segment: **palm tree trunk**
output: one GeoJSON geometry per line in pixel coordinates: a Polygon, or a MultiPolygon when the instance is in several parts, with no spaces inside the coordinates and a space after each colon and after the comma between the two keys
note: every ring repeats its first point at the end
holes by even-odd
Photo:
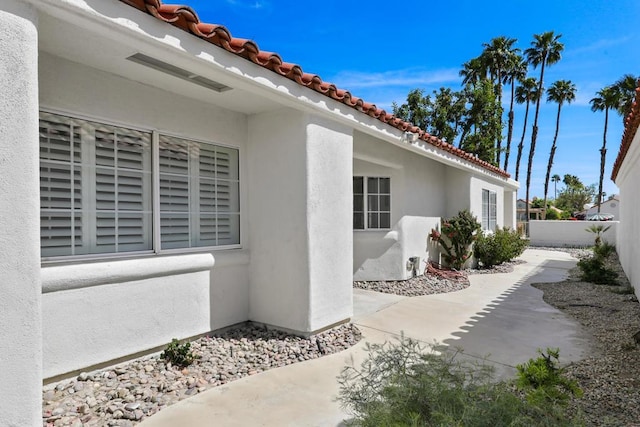
{"type": "Polygon", "coordinates": [[[519,141],[518,147],[516,163],[515,174],[515,180],[518,181],[519,175],[519,170],[522,153],[524,145],[524,141],[526,134],[527,123],[529,110],[530,102],[531,101],[527,100],[524,121],[523,130],[520,142],[519,141]]]}
{"type": "Polygon", "coordinates": [[[499,70],[497,75],[498,83],[498,94],[497,98],[498,108],[497,114],[499,119],[500,127],[500,132],[496,139],[496,164],[499,168],[500,161],[501,151],[502,127],[502,117],[503,113],[502,102],[502,82],[501,80],[502,76],[499,70]]]}
{"type": "Polygon", "coordinates": [[[515,80],[514,78],[511,84],[511,88],[510,109],[508,115],[508,130],[507,143],[505,153],[505,157],[503,170],[507,171],[509,158],[510,154],[510,149],[512,138],[513,133],[514,117],[513,106],[514,102],[515,80]]]}
{"type": "Polygon", "coordinates": [[[550,152],[547,168],[544,187],[543,219],[546,219],[547,199],[549,179],[550,179],[550,174],[556,149],[556,145],[559,129],[561,108],[562,104],[561,101],[558,105],[557,119],[556,122],[556,128],[552,145],[550,152]]]}
{"type": "Polygon", "coordinates": [[[600,150],[601,156],[600,173],[599,180],[598,203],[597,213],[600,213],[602,199],[603,189],[603,181],[605,169],[606,151],[606,138],[608,123],[608,112],[609,110],[607,106],[605,109],[605,122],[603,138],[603,144],[600,150]]]}
{"type": "Polygon", "coordinates": [[[532,129],[531,144],[529,153],[527,174],[526,183],[526,200],[527,202],[525,210],[527,221],[529,221],[529,203],[530,187],[532,166],[534,157],[538,131],[538,122],[540,102],[543,94],[542,90],[543,86],[543,80],[546,61],[545,57],[541,63],[541,71],[538,89],[538,95],[536,102],[536,106],[533,125],[532,129]]]}

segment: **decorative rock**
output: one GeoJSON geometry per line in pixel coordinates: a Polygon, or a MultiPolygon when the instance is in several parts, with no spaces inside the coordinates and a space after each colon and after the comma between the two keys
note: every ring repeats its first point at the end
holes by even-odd
{"type": "Polygon", "coordinates": [[[85,372],[81,372],[78,376],[77,379],[80,381],[87,381],[89,378],[89,374],[85,372]]]}
{"type": "Polygon", "coordinates": [[[280,353],[287,364],[323,356],[316,343],[321,342],[326,354],[338,352],[355,344],[360,338],[360,332],[353,325],[344,325],[310,338],[306,339],[262,327],[248,325],[210,337],[204,337],[191,343],[193,352],[201,357],[187,368],[173,367],[160,361],[158,356],[151,356],[120,365],[116,368],[86,375],[80,374],[74,380],[58,384],[54,390],[43,391],[43,420],[55,426],[69,426],[80,421],[91,426],[130,426],[155,413],[168,405],[215,387],[237,379],[283,365],[276,356],[280,353]],[[77,407],[77,413],[71,410],[77,407]],[[54,415],[55,408],[60,408],[54,415]]]}
{"type": "Polygon", "coordinates": [[[129,411],[134,411],[140,407],[140,403],[138,402],[135,402],[131,403],[127,403],[129,404],[125,405],[125,409],[129,411]]]}
{"type": "Polygon", "coordinates": [[[51,412],[51,415],[55,417],[56,416],[60,416],[64,414],[65,412],[64,408],[60,407],[56,408],[51,412]]]}

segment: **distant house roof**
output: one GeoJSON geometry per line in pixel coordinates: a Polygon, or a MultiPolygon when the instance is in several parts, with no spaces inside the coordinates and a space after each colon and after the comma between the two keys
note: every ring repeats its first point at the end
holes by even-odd
{"type": "Polygon", "coordinates": [[[277,53],[261,51],[256,43],[250,40],[232,37],[231,33],[222,25],[201,22],[195,11],[188,6],[169,4],[163,4],[161,0],[119,0],[159,19],[241,57],[328,97],[344,104],[399,130],[411,132],[417,134],[419,139],[456,156],[506,178],[510,177],[509,173],[460,149],[397,117],[353,95],[347,90],[341,89],[330,83],[322,80],[320,76],[309,73],[305,73],[299,65],[283,61],[277,53]]]}
{"type": "Polygon", "coordinates": [[[615,181],[620,168],[640,125],[640,81],[639,79],[635,100],[633,103],[631,111],[625,121],[625,127],[622,139],[619,153],[614,163],[611,179],[615,181]]]}

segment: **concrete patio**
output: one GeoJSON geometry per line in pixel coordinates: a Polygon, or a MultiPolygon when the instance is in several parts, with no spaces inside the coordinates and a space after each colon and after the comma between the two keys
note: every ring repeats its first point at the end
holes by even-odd
{"type": "Polygon", "coordinates": [[[380,343],[396,339],[400,334],[427,343],[438,342],[464,349],[464,357],[484,359],[496,366],[496,374],[503,378],[513,375],[515,365],[535,356],[537,348],[560,347],[562,362],[580,360],[590,349],[590,338],[575,321],[542,301],[542,292],[530,286],[531,283],[562,281],[577,260],[562,252],[528,249],[521,258],[527,262],[516,266],[512,273],[479,275],[471,275],[471,287],[457,292],[409,298],[359,290],[354,291],[354,322],[363,333],[363,338],[359,344],[344,352],[272,370],[209,390],[167,408],[141,423],[141,427],[205,426],[340,426],[348,416],[336,400],[338,389],[336,378],[344,366],[350,363],[360,363],[364,356],[365,343],[380,343]]]}

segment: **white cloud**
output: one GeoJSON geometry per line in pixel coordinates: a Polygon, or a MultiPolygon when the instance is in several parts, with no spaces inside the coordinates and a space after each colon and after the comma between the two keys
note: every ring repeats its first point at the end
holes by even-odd
{"type": "Polygon", "coordinates": [[[611,39],[604,39],[598,40],[591,44],[573,49],[567,49],[566,54],[582,54],[591,52],[604,50],[611,47],[619,45],[631,40],[631,36],[624,36],[619,38],[611,39]]]}
{"type": "Polygon", "coordinates": [[[458,73],[459,69],[446,69],[429,71],[425,70],[412,68],[412,69],[397,70],[375,73],[369,73],[354,71],[343,71],[338,73],[331,78],[331,81],[340,87],[351,88],[377,88],[397,86],[410,87],[422,87],[435,84],[452,83],[459,85],[460,79],[458,73]]]}
{"type": "Polygon", "coordinates": [[[252,9],[261,9],[268,5],[268,3],[264,1],[258,0],[251,1],[239,0],[225,0],[229,5],[235,6],[252,9]]]}

